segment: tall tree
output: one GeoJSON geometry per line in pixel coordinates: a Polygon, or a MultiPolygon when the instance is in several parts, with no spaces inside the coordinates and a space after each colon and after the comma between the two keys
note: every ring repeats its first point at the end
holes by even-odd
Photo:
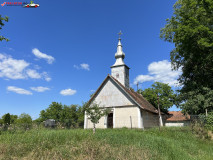
{"type": "Polygon", "coordinates": [[[60,121],[61,117],[61,112],[63,108],[63,105],[60,103],[56,102],[52,102],[46,110],[42,110],[40,113],[40,116],[43,121],[49,119],[53,119],[57,121],[60,121]]]}
{"type": "Polygon", "coordinates": [[[70,128],[71,126],[76,127],[78,118],[77,113],[78,107],[77,105],[73,105],[69,106],[64,105],[62,110],[61,113],[60,122],[62,122],[66,127],[70,128]]]}
{"type": "Polygon", "coordinates": [[[168,112],[168,109],[174,105],[175,103],[176,95],[172,89],[168,84],[161,83],[159,82],[154,82],[156,83],[152,84],[151,88],[148,88],[143,91],[142,90],[138,90],[138,93],[142,94],[144,98],[148,101],[157,109],[158,109],[158,102],[157,95],[159,95],[159,104],[160,110],[164,112],[168,112]]]}
{"type": "MultiPolygon", "coordinates": [[[[7,17],[2,17],[0,14],[0,31],[4,25],[4,21],[7,22],[8,22],[9,18],[6,16],[7,17]]],[[[9,41],[10,40],[4,37],[5,36],[0,36],[0,41],[7,40],[5,41],[9,41]]]]}
{"type": "Polygon", "coordinates": [[[8,113],[4,115],[3,118],[4,124],[9,125],[11,124],[11,115],[8,113]]]}
{"type": "MultiPolygon", "coordinates": [[[[174,11],[173,16],[169,19],[167,19],[167,23],[164,28],[161,29],[161,38],[166,41],[171,42],[175,44],[175,48],[171,51],[170,56],[172,65],[174,70],[182,69],[182,74],[179,78],[179,81],[182,86],[180,90],[180,105],[186,102],[190,99],[191,102],[192,93],[195,101],[196,101],[196,95],[199,94],[204,94],[204,90],[208,87],[208,90],[213,90],[213,31],[213,0],[178,0],[174,6],[174,11]]],[[[181,106],[186,109],[191,107],[186,104],[181,106]]],[[[195,113],[192,109],[190,113],[195,113]]]]}

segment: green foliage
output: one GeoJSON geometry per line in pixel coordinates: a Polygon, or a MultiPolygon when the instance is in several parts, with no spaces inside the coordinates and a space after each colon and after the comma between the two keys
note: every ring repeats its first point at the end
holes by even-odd
{"type": "Polygon", "coordinates": [[[8,113],[4,115],[3,114],[2,119],[3,123],[1,124],[5,123],[3,124],[10,124],[8,125],[16,123],[16,121],[18,117],[17,115],[12,115],[8,113]]]}
{"type": "Polygon", "coordinates": [[[77,129],[73,130],[49,130],[45,129],[39,130],[32,130],[25,132],[14,132],[16,133],[3,132],[0,136],[0,151],[1,159],[28,159],[32,160],[43,159],[47,160],[58,159],[79,159],[102,160],[109,159],[116,160],[114,159],[131,160],[141,159],[148,160],[211,160],[213,156],[213,141],[208,141],[197,138],[190,130],[189,128],[169,127],[171,128],[164,128],[160,131],[156,128],[143,131],[139,130],[121,129],[101,129],[94,135],[92,135],[90,130],[77,129]]]}
{"type": "Polygon", "coordinates": [[[109,113],[109,109],[103,108],[101,108],[98,104],[94,103],[93,104],[86,108],[86,113],[88,117],[93,124],[93,132],[94,134],[96,129],[95,125],[99,122],[100,118],[109,113]]]}
{"type": "Polygon", "coordinates": [[[30,115],[25,113],[23,113],[18,117],[17,122],[17,124],[22,127],[22,128],[26,130],[26,129],[30,129],[32,126],[32,119],[30,115]]]}
{"type": "Polygon", "coordinates": [[[0,119],[0,126],[3,125],[4,122],[3,119],[0,119]]]}
{"type": "Polygon", "coordinates": [[[9,125],[10,125],[11,121],[11,118],[9,113],[8,113],[3,116],[3,120],[4,124],[9,125]]]}
{"type": "Polygon", "coordinates": [[[209,112],[211,113],[208,113],[208,116],[204,119],[206,120],[205,125],[205,126],[207,129],[212,131],[213,133],[213,112],[209,112]]]}
{"type": "Polygon", "coordinates": [[[181,100],[185,100],[185,102],[184,103],[180,103],[179,106],[182,110],[184,113],[195,114],[205,113],[206,108],[209,112],[213,111],[213,90],[212,90],[208,88],[203,87],[202,89],[196,90],[196,89],[187,93],[180,94],[179,97],[181,100]]]}
{"type": "Polygon", "coordinates": [[[62,126],[67,128],[74,127],[83,127],[84,117],[84,113],[85,109],[83,108],[85,107],[84,103],[82,107],[77,105],[69,105],[71,106],[64,105],[60,104],[62,103],[52,102],[46,110],[42,110],[40,113],[40,116],[38,120],[37,118],[37,123],[38,121],[42,122],[48,119],[53,119],[57,121],[55,122],[59,122],[62,126]]]}
{"type": "Polygon", "coordinates": [[[10,121],[11,124],[15,124],[18,118],[18,116],[16,115],[10,115],[11,120],[10,121]]]}
{"type": "Polygon", "coordinates": [[[99,121],[102,116],[103,118],[103,116],[108,114],[109,110],[105,109],[106,108],[102,108],[97,104],[95,103],[93,104],[89,107],[86,109],[86,113],[93,124],[97,124],[99,121]]]}
{"type": "MultiPolygon", "coordinates": [[[[7,17],[2,17],[0,14],[0,31],[4,25],[3,21],[8,22],[9,18],[6,16],[7,17]]],[[[0,36],[0,41],[7,40],[5,41],[9,41],[10,40],[4,37],[5,36],[0,36]]]]}
{"type": "MultiPolygon", "coordinates": [[[[171,51],[170,56],[172,65],[174,70],[182,69],[182,74],[179,78],[179,82],[183,86],[180,90],[180,94],[185,94],[179,97],[180,103],[184,103],[188,101],[194,104],[198,101],[195,99],[199,97],[194,95],[197,94],[205,96],[202,92],[204,88],[208,88],[213,91],[213,85],[212,81],[213,73],[213,18],[213,0],[178,0],[174,6],[174,11],[173,16],[169,19],[167,19],[167,23],[164,28],[161,29],[161,38],[166,41],[171,42],[175,44],[175,48],[171,51]],[[192,93],[193,95],[194,99],[190,98],[192,93]],[[196,90],[193,94],[193,90],[196,90]]],[[[184,106],[188,107],[184,109],[187,111],[191,108],[187,105],[184,106]]],[[[203,108],[197,110],[203,111],[203,108]]],[[[198,98],[202,98],[202,96],[198,98]]]]}
{"type": "Polygon", "coordinates": [[[44,120],[42,121],[49,119],[53,119],[57,121],[60,121],[61,115],[62,110],[63,106],[61,103],[56,102],[52,102],[46,110],[42,110],[40,113],[40,117],[44,120]]]}
{"type": "Polygon", "coordinates": [[[174,105],[175,103],[176,94],[174,92],[171,87],[167,84],[162,83],[158,82],[154,82],[156,83],[152,84],[151,88],[148,88],[143,91],[142,90],[138,90],[138,93],[142,94],[144,98],[145,98],[156,108],[158,108],[158,102],[157,95],[159,95],[159,102],[160,110],[164,112],[168,112],[168,109],[174,105]]]}
{"type": "Polygon", "coordinates": [[[78,108],[77,107],[79,106],[75,105],[71,105],[70,107],[65,105],[64,104],[62,111],[61,110],[60,122],[64,123],[66,127],[70,128],[71,126],[76,127],[78,118],[77,111],[78,108]]]}

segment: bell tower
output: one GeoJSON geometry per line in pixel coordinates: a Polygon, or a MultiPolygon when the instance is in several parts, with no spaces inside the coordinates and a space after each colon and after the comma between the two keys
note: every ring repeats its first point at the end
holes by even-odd
{"type": "Polygon", "coordinates": [[[121,31],[117,34],[119,34],[119,36],[117,48],[117,52],[115,53],[115,57],[116,61],[114,65],[111,66],[111,75],[127,88],[129,89],[129,70],[130,68],[124,63],[123,59],[125,58],[125,54],[122,49],[121,39],[121,35],[122,35],[121,31]]]}

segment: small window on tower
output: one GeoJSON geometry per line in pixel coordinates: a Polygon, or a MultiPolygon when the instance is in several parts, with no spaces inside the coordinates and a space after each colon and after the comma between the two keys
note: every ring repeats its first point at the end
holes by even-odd
{"type": "Polygon", "coordinates": [[[117,72],[116,77],[117,78],[119,78],[119,74],[117,72]]]}

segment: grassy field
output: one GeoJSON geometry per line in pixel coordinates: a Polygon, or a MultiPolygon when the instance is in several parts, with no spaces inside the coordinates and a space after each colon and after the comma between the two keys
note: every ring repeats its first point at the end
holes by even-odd
{"type": "Polygon", "coordinates": [[[44,160],[49,159],[53,160],[66,159],[113,159],[130,160],[141,159],[184,160],[198,159],[203,160],[212,160],[213,156],[213,141],[201,140],[191,133],[188,128],[163,128],[161,132],[157,129],[152,129],[143,131],[139,130],[119,129],[113,129],[97,130],[95,135],[92,134],[92,130],[74,129],[76,130],[48,130],[44,129],[40,130],[33,130],[22,132],[21,131],[12,133],[6,132],[1,132],[0,139],[0,159],[22,159],[31,160],[35,159],[44,160]]]}

